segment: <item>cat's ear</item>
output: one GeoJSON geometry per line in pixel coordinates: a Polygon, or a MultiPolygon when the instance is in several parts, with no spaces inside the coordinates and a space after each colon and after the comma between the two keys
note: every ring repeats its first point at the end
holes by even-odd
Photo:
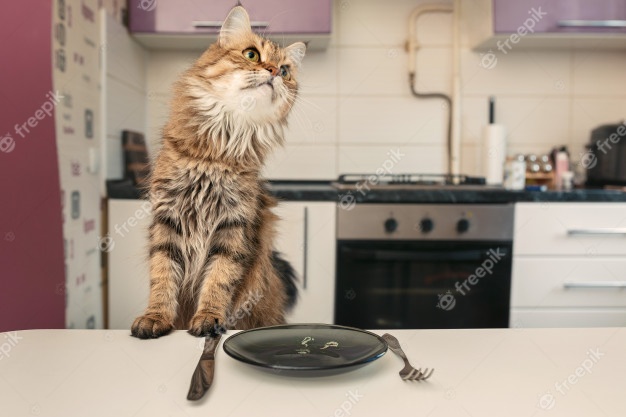
{"type": "Polygon", "coordinates": [[[233,44],[237,38],[247,34],[252,33],[249,16],[245,9],[241,6],[237,6],[232,9],[222,25],[219,36],[219,41],[221,46],[226,47],[233,44]]]}
{"type": "Polygon", "coordinates": [[[292,62],[296,67],[300,67],[303,58],[304,58],[306,51],[306,44],[302,42],[296,42],[286,47],[285,49],[287,56],[292,62]]]}

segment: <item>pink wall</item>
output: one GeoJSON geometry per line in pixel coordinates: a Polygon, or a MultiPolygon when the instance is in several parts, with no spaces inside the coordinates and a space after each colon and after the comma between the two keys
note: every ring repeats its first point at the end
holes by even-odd
{"type": "Polygon", "coordinates": [[[58,164],[55,134],[54,109],[50,117],[42,112],[36,113],[48,101],[46,96],[52,89],[52,29],[52,0],[37,3],[36,8],[28,2],[18,1],[3,2],[0,17],[0,159],[0,331],[37,328],[65,328],[64,261],[58,164]],[[16,132],[15,125],[25,123],[30,133],[23,132],[24,138],[16,132]],[[31,123],[34,127],[27,125],[32,116],[31,123]]]}

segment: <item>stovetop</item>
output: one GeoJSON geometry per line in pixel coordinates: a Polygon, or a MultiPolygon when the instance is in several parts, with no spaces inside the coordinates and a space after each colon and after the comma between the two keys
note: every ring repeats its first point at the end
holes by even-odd
{"type": "Polygon", "coordinates": [[[438,188],[451,189],[480,189],[482,190],[491,188],[498,189],[502,187],[494,187],[486,185],[485,177],[476,177],[464,175],[432,174],[398,174],[388,175],[366,174],[344,174],[339,176],[338,180],[331,183],[335,188],[342,190],[357,189],[430,189],[438,188]]]}

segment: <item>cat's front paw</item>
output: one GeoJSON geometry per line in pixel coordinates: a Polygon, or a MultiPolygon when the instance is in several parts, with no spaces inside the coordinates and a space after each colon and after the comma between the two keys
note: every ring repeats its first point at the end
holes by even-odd
{"type": "Polygon", "coordinates": [[[215,336],[226,333],[226,328],[221,323],[225,322],[211,313],[205,312],[197,312],[191,320],[188,332],[193,335],[199,337],[210,336],[214,337],[215,336]]]}
{"type": "Polygon", "coordinates": [[[135,319],[134,323],[132,324],[131,331],[132,336],[142,339],[158,338],[159,337],[167,334],[174,329],[174,325],[172,321],[164,318],[161,314],[155,313],[147,313],[135,319]]]}

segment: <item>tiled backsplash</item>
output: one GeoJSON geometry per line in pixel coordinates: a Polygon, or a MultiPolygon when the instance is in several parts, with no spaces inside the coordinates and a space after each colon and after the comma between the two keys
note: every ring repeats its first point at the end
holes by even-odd
{"type": "MultiPolygon", "coordinates": [[[[407,55],[404,49],[410,11],[422,2],[414,0],[396,0],[389,2],[374,0],[336,0],[335,4],[333,36],[328,50],[308,52],[300,77],[301,99],[291,116],[286,148],[278,151],[268,161],[266,175],[272,178],[332,178],[343,172],[374,171],[384,163],[390,151],[399,150],[402,155],[393,172],[444,172],[446,168],[446,111],[440,100],[419,100],[412,97],[408,88],[407,55]]],[[[567,144],[576,160],[595,126],[626,118],[626,54],[622,51],[551,51],[514,49],[505,55],[496,50],[497,64],[490,70],[481,65],[483,54],[472,51],[464,41],[461,58],[462,104],[462,172],[480,175],[481,131],[487,121],[488,95],[496,96],[496,119],[508,129],[508,153],[546,152],[556,145],[567,144]]],[[[421,16],[417,26],[418,35],[422,48],[417,52],[418,90],[450,92],[452,18],[447,14],[421,16]]],[[[150,52],[148,66],[148,138],[152,142],[158,141],[159,130],[166,119],[171,86],[176,77],[200,54],[195,52],[150,52]]],[[[463,7],[470,7],[473,2],[464,0],[463,7]]]]}

